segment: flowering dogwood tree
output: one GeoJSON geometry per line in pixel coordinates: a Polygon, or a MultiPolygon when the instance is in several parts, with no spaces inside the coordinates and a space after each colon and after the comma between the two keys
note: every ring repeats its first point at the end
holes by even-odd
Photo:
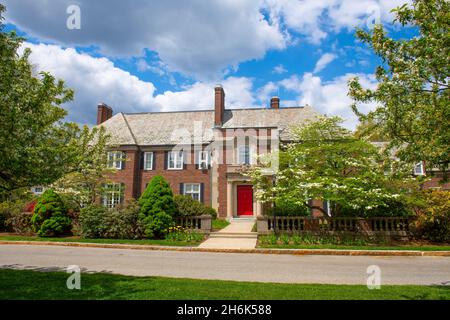
{"type": "Polygon", "coordinates": [[[417,31],[417,35],[408,39],[395,39],[389,36],[383,25],[376,25],[373,30],[367,31],[359,29],[356,34],[359,40],[368,45],[383,62],[376,70],[375,76],[378,82],[376,89],[372,90],[363,87],[357,77],[349,82],[349,94],[355,102],[352,108],[362,121],[371,124],[365,129],[374,129],[382,134],[391,147],[397,150],[400,159],[410,162],[426,161],[429,168],[438,167],[446,174],[450,163],[450,54],[449,50],[450,6],[449,0],[415,0],[394,10],[395,20],[405,27],[412,28],[417,31]],[[376,103],[376,109],[366,114],[361,112],[361,105],[369,102],[376,103]]]}
{"type": "MultiPolygon", "coordinates": [[[[290,144],[276,155],[270,156],[278,156],[280,161],[280,171],[273,175],[268,175],[264,164],[253,167],[249,169],[248,173],[252,178],[257,189],[256,196],[263,202],[268,203],[282,201],[323,211],[321,207],[312,206],[309,200],[314,199],[328,201],[333,204],[333,214],[338,215],[346,208],[350,209],[363,216],[366,211],[376,208],[389,207],[391,203],[399,202],[409,191],[417,185],[415,179],[411,175],[410,166],[406,166],[384,154],[382,149],[364,140],[355,138],[350,131],[340,126],[342,120],[338,117],[329,118],[324,117],[309,123],[305,126],[292,128],[295,142],[290,144]]],[[[269,161],[259,161],[266,164],[269,161]]]]}

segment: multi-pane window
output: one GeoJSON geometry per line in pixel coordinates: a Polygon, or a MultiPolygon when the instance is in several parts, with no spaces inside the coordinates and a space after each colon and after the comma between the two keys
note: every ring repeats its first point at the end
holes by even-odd
{"type": "Polygon", "coordinates": [[[120,151],[111,151],[113,152],[108,152],[107,157],[108,162],[107,163],[108,168],[113,168],[118,170],[122,170],[122,162],[124,159],[124,153],[120,151]]]}
{"type": "Polygon", "coordinates": [[[145,152],[144,155],[144,170],[153,170],[153,152],[145,152]]]}
{"type": "Polygon", "coordinates": [[[424,167],[423,162],[420,162],[416,164],[414,168],[414,174],[417,175],[423,175],[425,174],[424,169],[424,167]]]}
{"type": "Polygon", "coordinates": [[[247,144],[246,146],[240,146],[238,149],[238,164],[245,165],[249,165],[250,163],[250,148],[247,144]]]}
{"type": "Polygon", "coordinates": [[[107,184],[104,186],[103,197],[103,205],[109,209],[111,209],[115,207],[123,201],[123,193],[124,189],[123,184],[118,183],[114,183],[112,184],[107,184]]]}
{"type": "Polygon", "coordinates": [[[198,154],[198,168],[201,169],[208,169],[208,168],[210,164],[210,155],[209,151],[199,151],[198,154]]]}
{"type": "Polygon", "coordinates": [[[183,168],[183,151],[174,151],[168,153],[168,164],[167,168],[170,170],[182,170],[183,168]]]}
{"type": "Polygon", "coordinates": [[[186,195],[190,195],[194,200],[201,201],[201,195],[200,197],[201,192],[201,189],[200,184],[196,184],[188,183],[189,184],[184,184],[184,194],[186,195]]]}

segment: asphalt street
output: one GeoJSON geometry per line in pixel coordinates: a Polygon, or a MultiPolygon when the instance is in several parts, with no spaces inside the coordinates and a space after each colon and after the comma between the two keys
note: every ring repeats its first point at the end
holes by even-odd
{"type": "Polygon", "coordinates": [[[443,284],[450,285],[450,257],[380,257],[358,256],[322,256],[318,255],[304,256],[260,254],[157,251],[70,247],[10,245],[0,245],[0,268],[30,269],[44,271],[63,270],[71,265],[77,265],[85,272],[102,272],[138,276],[157,276],[181,278],[210,279],[261,282],[292,283],[355,284],[366,285],[368,276],[367,271],[368,266],[378,266],[381,271],[381,284],[413,284],[422,285],[443,284]]]}

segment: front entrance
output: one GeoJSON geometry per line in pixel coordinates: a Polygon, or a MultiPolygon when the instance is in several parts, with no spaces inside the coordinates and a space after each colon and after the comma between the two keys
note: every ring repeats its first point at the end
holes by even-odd
{"type": "Polygon", "coordinates": [[[238,185],[237,188],[237,215],[240,216],[253,216],[253,187],[250,185],[238,185]]]}

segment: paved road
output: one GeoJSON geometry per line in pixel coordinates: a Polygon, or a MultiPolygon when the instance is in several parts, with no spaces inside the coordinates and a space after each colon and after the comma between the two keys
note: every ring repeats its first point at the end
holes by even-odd
{"type": "Polygon", "coordinates": [[[182,278],[212,279],[246,281],[292,283],[366,284],[367,275],[366,270],[369,265],[378,265],[382,272],[382,284],[418,284],[422,285],[439,284],[450,284],[450,257],[377,257],[341,256],[305,256],[219,253],[155,251],[120,249],[85,248],[45,246],[0,245],[0,268],[7,268],[49,270],[65,268],[70,265],[79,265],[83,270],[95,272],[108,272],[127,275],[144,276],[158,276],[182,278]]]}

